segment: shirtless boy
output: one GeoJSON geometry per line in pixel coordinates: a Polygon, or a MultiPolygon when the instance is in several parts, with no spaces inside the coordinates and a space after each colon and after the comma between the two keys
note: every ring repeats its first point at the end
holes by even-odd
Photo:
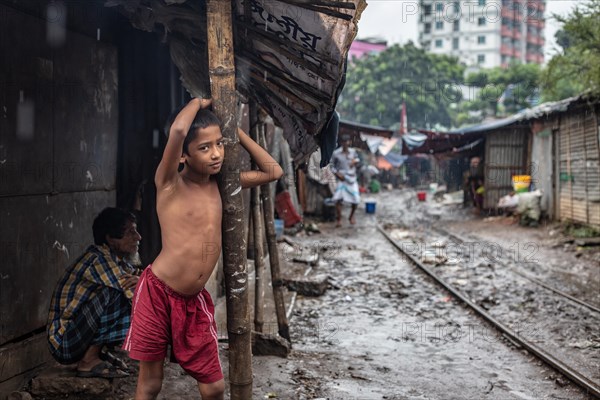
{"type": "MultiPolygon", "coordinates": [[[[211,104],[211,99],[194,99],[181,110],[172,124],[163,157],[156,171],[155,182],[157,189],[157,209],[162,235],[162,250],[152,265],[148,266],[140,278],[134,295],[132,323],[124,347],[133,359],[141,360],[135,400],[155,399],[161,389],[163,377],[163,362],[170,343],[172,361],[178,362],[185,371],[197,380],[202,399],[223,399],[224,386],[223,375],[219,359],[214,307],[209,294],[204,288],[217,262],[221,248],[222,203],[215,176],[220,171],[224,156],[224,142],[218,118],[205,108],[211,104]],[[179,164],[183,164],[183,170],[178,172],[179,164]]],[[[238,128],[240,142],[261,170],[240,172],[240,181],[242,188],[257,186],[279,179],[284,172],[270,155],[238,128]]]]}

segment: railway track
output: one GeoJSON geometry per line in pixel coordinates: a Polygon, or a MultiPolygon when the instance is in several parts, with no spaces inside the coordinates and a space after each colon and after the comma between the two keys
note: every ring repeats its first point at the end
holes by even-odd
{"type": "MultiPolygon", "coordinates": [[[[600,398],[600,384],[590,376],[588,372],[576,369],[571,365],[576,365],[589,364],[589,359],[587,355],[577,354],[573,357],[565,357],[565,353],[559,354],[555,351],[560,345],[561,338],[545,338],[548,342],[546,348],[541,347],[538,343],[526,338],[503,321],[504,314],[500,312],[500,316],[493,314],[499,314],[493,309],[486,309],[481,305],[481,301],[459,290],[450,283],[450,279],[445,279],[444,273],[438,273],[426,265],[411,251],[407,250],[406,243],[400,243],[391,236],[382,226],[378,224],[378,229],[390,243],[406,256],[413,263],[447,290],[455,297],[475,311],[478,315],[490,323],[512,342],[528,351],[572,381],[594,397],[600,398]]],[[[597,330],[598,325],[594,322],[598,317],[600,310],[594,306],[558,290],[538,280],[520,272],[499,260],[494,260],[495,264],[501,268],[501,272],[505,275],[511,273],[529,282],[537,288],[542,287],[548,293],[534,293],[537,300],[541,303],[559,304],[554,312],[574,312],[570,308],[562,303],[569,302],[569,306],[584,309],[591,317],[590,325],[592,330],[597,330]],[[553,298],[549,298],[551,292],[553,298]]],[[[450,238],[454,243],[461,244],[467,243],[464,239],[440,229],[434,229],[445,238],[450,238]]],[[[497,289],[493,279],[486,279],[484,284],[497,289]]],[[[530,314],[532,318],[551,318],[551,316],[543,316],[530,314]]],[[[501,290],[508,290],[506,286],[507,277],[503,275],[504,285],[501,290]]],[[[460,274],[466,272],[459,267],[455,267],[460,274]]],[[[515,285],[516,290],[521,289],[523,285],[515,285]]],[[[470,256],[481,257],[479,253],[470,256]]],[[[510,297],[510,291],[505,294],[510,297]]],[[[588,329],[587,325],[581,329],[588,329]]]]}
{"type": "MultiPolygon", "coordinates": [[[[593,311],[600,314],[600,308],[597,307],[585,301],[568,294],[538,279],[520,271],[520,270],[496,258],[494,261],[501,266],[510,270],[514,273],[556,294],[593,311]]],[[[456,244],[463,245],[470,242],[470,241],[460,236],[439,227],[432,227],[433,230],[453,240],[456,244]]],[[[521,264],[517,259],[508,252],[503,252],[509,255],[510,261],[517,265],[521,264]]]]}

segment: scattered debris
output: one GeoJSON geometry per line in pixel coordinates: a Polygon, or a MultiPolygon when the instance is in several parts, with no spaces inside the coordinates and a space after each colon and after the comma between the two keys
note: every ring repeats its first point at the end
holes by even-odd
{"type": "Polygon", "coordinates": [[[112,393],[113,389],[111,384],[111,380],[99,378],[80,378],[76,376],[76,370],[58,367],[54,367],[45,371],[33,379],[31,383],[31,394],[36,397],[45,398],[79,396],[84,396],[89,399],[96,398],[107,398],[109,393],[112,393]]]}
{"type": "Polygon", "coordinates": [[[268,334],[252,331],[252,354],[256,356],[276,356],[286,358],[289,354],[291,350],[291,343],[277,335],[268,334]]]}
{"type": "Polygon", "coordinates": [[[289,290],[294,291],[301,295],[305,296],[314,297],[323,295],[327,289],[329,285],[329,279],[327,275],[316,275],[318,276],[302,278],[291,280],[285,280],[284,282],[286,286],[289,290]]]}

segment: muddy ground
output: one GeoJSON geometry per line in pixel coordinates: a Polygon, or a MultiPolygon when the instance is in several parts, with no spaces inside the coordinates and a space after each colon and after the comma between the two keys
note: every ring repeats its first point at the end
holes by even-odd
{"type": "MultiPolygon", "coordinates": [[[[290,320],[293,350],[289,358],[253,357],[253,398],[306,399],[583,399],[590,398],[566,379],[544,365],[525,351],[517,348],[471,311],[457,301],[411,264],[386,241],[376,227],[378,223],[393,223],[416,229],[433,225],[443,226],[465,235],[480,235],[487,240],[505,240],[507,244],[539,235],[540,277],[557,280],[561,271],[577,277],[569,290],[584,292],[589,300],[597,300],[598,265],[593,254],[576,257],[574,251],[562,256],[548,255],[561,250],[546,240],[545,227],[518,231],[501,219],[484,221],[459,207],[441,207],[432,202],[418,203],[413,191],[395,191],[377,195],[377,214],[365,214],[362,207],[357,212],[358,225],[351,227],[348,223],[337,229],[330,223],[319,223],[321,234],[292,238],[311,250],[328,243],[328,249],[322,253],[322,261],[310,274],[327,274],[330,278],[330,289],[322,296],[313,298],[298,296],[290,320]],[[586,277],[578,276],[584,270],[586,277]]],[[[169,366],[160,399],[199,399],[193,380],[183,374],[177,366],[169,366]]],[[[119,383],[115,399],[131,399],[135,382],[133,377],[119,383]]],[[[221,356],[227,376],[227,344],[223,342],[221,356]]],[[[581,340],[573,336],[566,341],[581,340]]]]}

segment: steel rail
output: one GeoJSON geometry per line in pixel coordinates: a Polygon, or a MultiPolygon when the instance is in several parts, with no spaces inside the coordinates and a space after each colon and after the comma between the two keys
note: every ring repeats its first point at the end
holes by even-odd
{"type": "Polygon", "coordinates": [[[517,335],[514,334],[511,330],[488,313],[460,292],[447,283],[436,274],[424,265],[410,253],[406,251],[378,224],[377,228],[392,245],[405,255],[418,267],[442,286],[454,296],[470,307],[484,319],[494,326],[511,340],[515,342],[564,375],[587,392],[595,397],[600,399],[600,386],[588,378],[545,351],[517,335]]]}
{"type": "MultiPolygon", "coordinates": [[[[600,308],[588,303],[551,286],[536,278],[532,277],[527,274],[520,271],[516,268],[496,259],[495,261],[502,266],[509,269],[520,276],[543,287],[548,290],[553,292],[570,300],[595,312],[600,313],[600,308]]],[[[432,229],[443,235],[447,236],[453,240],[458,244],[468,243],[468,241],[453,233],[439,227],[432,227],[432,229]]],[[[512,262],[519,263],[518,261],[511,259],[512,262]]]]}

